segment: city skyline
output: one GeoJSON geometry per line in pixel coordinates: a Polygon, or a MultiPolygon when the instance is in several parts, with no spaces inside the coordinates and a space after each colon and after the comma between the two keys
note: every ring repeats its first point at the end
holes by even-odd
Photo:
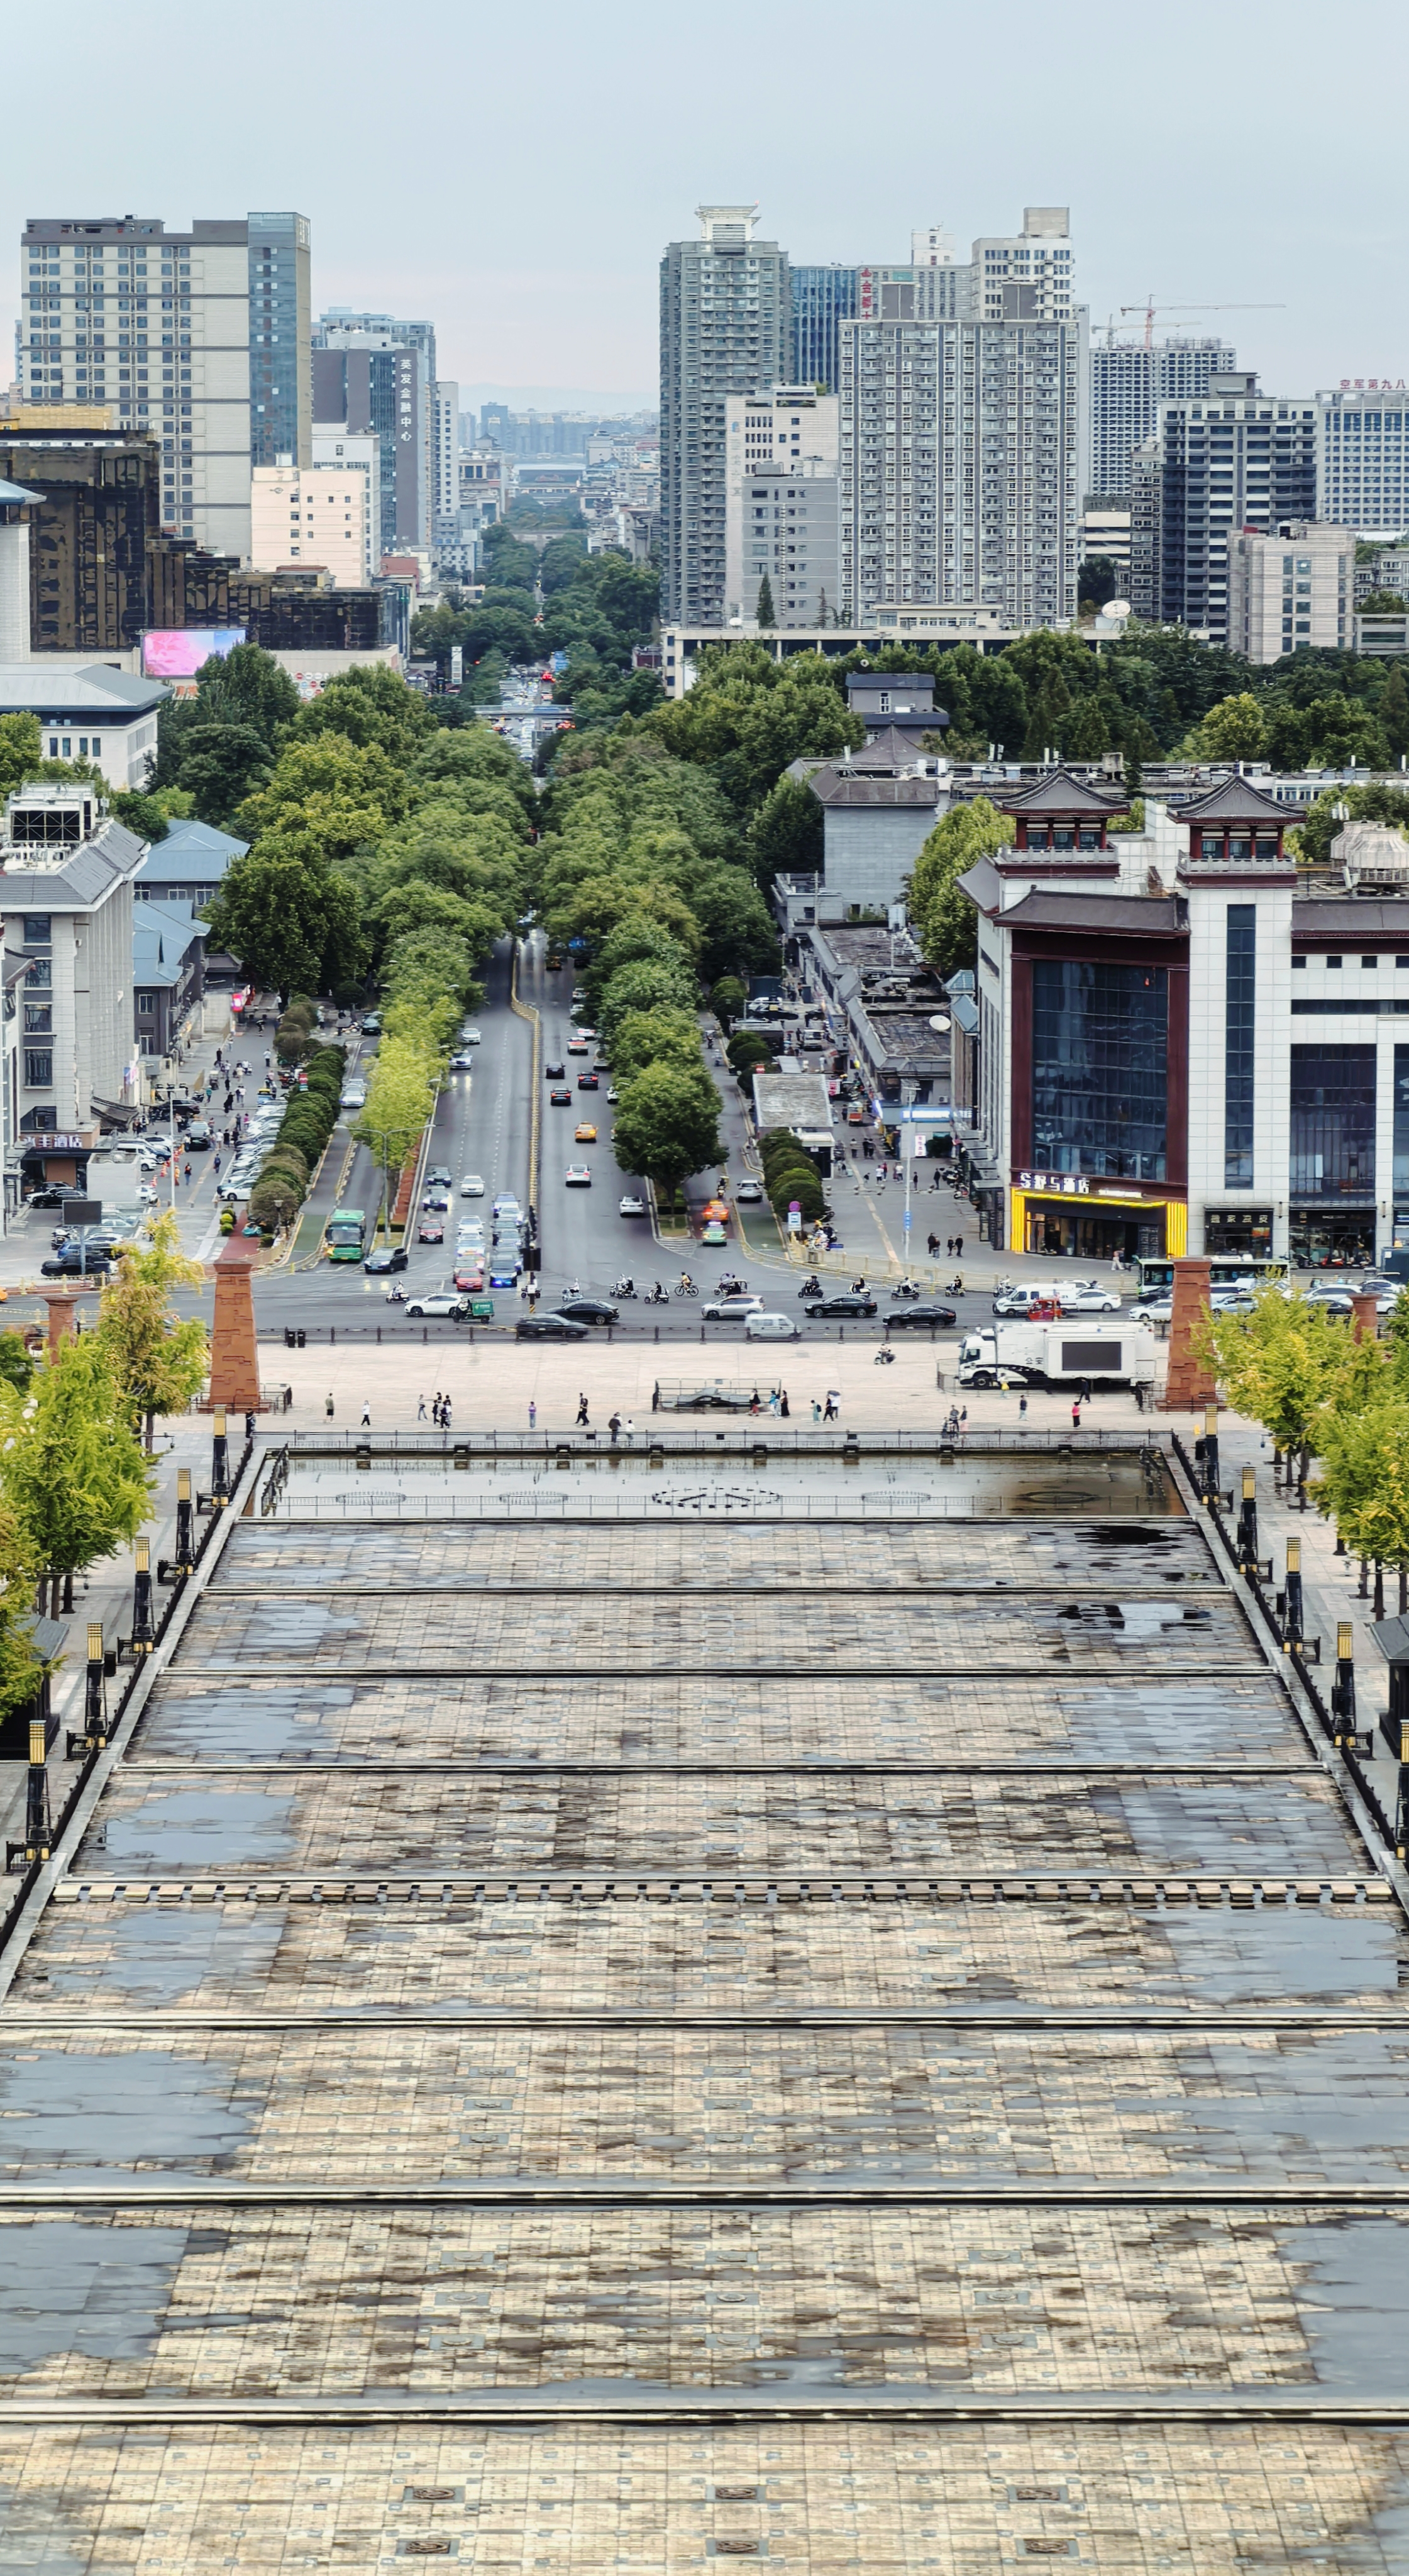
{"type": "MultiPolygon", "coordinates": [[[[1302,394],[1361,378],[1409,378],[1409,349],[1397,348],[1396,208],[1389,162],[1357,163],[1353,190],[1328,139],[1322,92],[1300,75],[1314,29],[1309,9],[1186,12],[1177,47],[1139,49],[1111,8],[1092,7],[1056,41],[1050,19],[1020,0],[997,67],[980,23],[945,9],[907,40],[907,72],[869,127],[834,68],[855,27],[834,0],[781,0],[750,34],[749,83],[740,86],[729,53],[692,52],[678,102],[661,114],[673,67],[640,0],[611,0],[610,31],[551,0],[535,20],[532,159],[550,182],[524,188],[520,120],[482,119],[469,191],[459,148],[417,150],[414,185],[402,195],[368,183],[372,107],[382,110],[372,12],[354,0],[333,55],[317,30],[254,0],[237,60],[222,68],[218,126],[241,145],[212,164],[199,72],[158,42],[161,16],[147,1],[118,29],[93,0],[77,0],[70,31],[105,104],[85,129],[82,184],[58,180],[36,120],[18,118],[5,176],[10,228],[82,201],[92,213],[154,212],[174,226],[249,205],[298,205],[311,216],[316,302],[433,315],[445,373],[464,384],[560,382],[608,394],[654,383],[659,252],[689,228],[699,200],[757,199],[761,229],[800,263],[904,261],[914,227],[943,221],[962,243],[1004,221],[1006,201],[1070,203],[1094,336],[1120,306],[1166,299],[1156,329],[1227,330],[1267,386],[1302,394]],[[1276,163],[1227,151],[1227,105],[1248,94],[1276,163]],[[1129,173],[1158,141],[1154,120],[1174,155],[1178,192],[1131,190],[1129,173]],[[966,89],[1001,116],[1004,179],[994,180],[993,117],[954,112],[966,89]],[[162,131],[159,175],[132,137],[162,131]],[[263,70],[276,29],[282,81],[272,90],[263,70]],[[631,146],[602,149],[604,116],[631,146]]],[[[456,64],[481,102],[524,66],[512,27],[474,27],[434,0],[422,27],[441,98],[456,96],[456,64]]],[[[1353,30],[1388,82],[1406,44],[1384,0],[1365,0],[1353,30]]],[[[10,34],[13,95],[36,94],[50,67],[48,39],[35,21],[10,34]]],[[[6,377],[18,282],[7,262],[0,289],[6,377]]]]}

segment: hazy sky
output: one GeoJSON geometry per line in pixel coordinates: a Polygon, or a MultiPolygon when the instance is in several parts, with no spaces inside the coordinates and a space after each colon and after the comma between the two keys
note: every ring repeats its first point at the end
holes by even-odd
{"type": "MultiPolygon", "coordinates": [[[[29,215],[150,213],[179,228],[192,218],[294,206],[312,217],[315,309],[340,302],[435,319],[442,373],[468,383],[654,396],[658,254],[666,238],[691,233],[699,200],[758,200],[762,230],[800,260],[906,260],[912,225],[943,220],[960,239],[1018,229],[1024,203],[1070,203],[1079,294],[1096,322],[1143,297],[1282,309],[1169,314],[1157,327],[1228,331],[1270,391],[1299,394],[1350,376],[1409,377],[1401,150],[1379,136],[1375,107],[1403,92],[1406,14],[1388,0],[1352,0],[1332,14],[1303,0],[1195,0],[1156,14],[1081,0],[871,10],[838,0],[718,0],[705,10],[618,0],[487,8],[434,0],[404,8],[347,0],[333,10],[259,0],[208,13],[168,0],[69,0],[63,9],[6,13],[6,147],[0,167],[8,243],[29,215]]],[[[0,248],[0,320],[13,332],[18,259],[0,248]]]]}

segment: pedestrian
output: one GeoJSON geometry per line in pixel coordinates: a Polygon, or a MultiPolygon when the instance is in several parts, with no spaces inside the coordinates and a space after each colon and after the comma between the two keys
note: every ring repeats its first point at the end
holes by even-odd
{"type": "Polygon", "coordinates": [[[819,1401],[814,1397],[811,1401],[812,1422],[817,1423],[821,1417],[821,1407],[819,1401]]]}
{"type": "Polygon", "coordinates": [[[370,1427],[371,1423],[369,1400],[365,1400],[362,1410],[361,1427],[370,1427]]]}
{"type": "Polygon", "coordinates": [[[960,1409],[958,1428],[961,1441],[966,1436],[967,1426],[967,1406],[960,1409]]]}
{"type": "Polygon", "coordinates": [[[621,1419],[618,1413],[614,1410],[608,1421],[609,1436],[613,1446],[617,1444],[621,1428],[621,1419]]]}
{"type": "Polygon", "coordinates": [[[1081,1426],[1081,1411],[1079,1398],[1073,1400],[1072,1407],[1072,1426],[1074,1431],[1079,1431],[1081,1426]]]}
{"type": "Polygon", "coordinates": [[[189,1185],[192,1178],[192,1167],[188,1159],[184,1168],[184,1177],[185,1183],[189,1185]]]}
{"type": "Polygon", "coordinates": [[[625,1437],[628,1445],[634,1445],[635,1430],[634,1419],[628,1416],[624,1424],[625,1437]]]}
{"type": "Polygon", "coordinates": [[[577,1426],[587,1426],[589,1418],[588,1405],[588,1399],[585,1392],[580,1392],[576,1420],[577,1426]]]}
{"type": "Polygon", "coordinates": [[[530,1399],[528,1411],[530,1433],[536,1429],[536,1400],[530,1399]]]}
{"type": "Polygon", "coordinates": [[[829,1389],[827,1393],[823,1417],[824,1422],[839,1419],[838,1391],[829,1389]]]}
{"type": "Polygon", "coordinates": [[[334,1397],[330,1390],[325,1397],[325,1411],[327,1418],[331,1420],[334,1416],[334,1397]]]}
{"type": "Polygon", "coordinates": [[[954,1252],[956,1260],[962,1258],[963,1246],[963,1239],[962,1235],[956,1235],[954,1242],[954,1252]]]}
{"type": "Polygon", "coordinates": [[[221,1155],[217,1152],[214,1157],[213,1162],[213,1171],[218,1178],[221,1168],[221,1155]]]}
{"type": "Polygon", "coordinates": [[[424,1421],[427,1417],[427,1409],[423,1392],[418,1399],[418,1406],[417,1421],[424,1421]]]}
{"type": "Polygon", "coordinates": [[[779,1416],[780,1402],[780,1392],[776,1388],[770,1391],[769,1402],[769,1408],[771,1415],[775,1418],[779,1416]]]}
{"type": "Polygon", "coordinates": [[[1023,1392],[1020,1396],[1018,1411],[1020,1426],[1021,1427],[1026,1417],[1028,1406],[1027,1394],[1023,1392]]]}
{"type": "Polygon", "coordinates": [[[790,1410],[787,1390],[784,1388],[781,1392],[779,1410],[782,1419],[790,1419],[790,1410]]]}
{"type": "Polygon", "coordinates": [[[443,1400],[442,1409],[442,1426],[447,1432],[451,1427],[452,1398],[447,1394],[443,1400]]]}

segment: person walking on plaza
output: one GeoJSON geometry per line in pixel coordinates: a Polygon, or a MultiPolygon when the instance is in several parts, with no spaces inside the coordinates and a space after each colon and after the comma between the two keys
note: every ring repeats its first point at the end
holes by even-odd
{"type": "Polygon", "coordinates": [[[530,1433],[536,1429],[536,1400],[530,1399],[528,1411],[530,1433]]]}
{"type": "Polygon", "coordinates": [[[369,1402],[364,1400],[361,1419],[361,1427],[371,1427],[371,1422],[369,1402]]]}
{"type": "Polygon", "coordinates": [[[423,1392],[418,1399],[417,1421],[424,1421],[427,1417],[427,1410],[423,1392]]]}
{"type": "Polygon", "coordinates": [[[588,1399],[585,1392],[580,1392],[576,1422],[578,1426],[587,1426],[589,1418],[588,1407],[588,1399]]]}
{"type": "Polygon", "coordinates": [[[1072,1415],[1072,1426],[1074,1431],[1079,1431],[1081,1426],[1081,1410],[1079,1398],[1073,1400],[1071,1411],[1072,1415]]]}
{"type": "Polygon", "coordinates": [[[617,1442],[621,1428],[621,1418],[617,1412],[613,1411],[608,1423],[609,1436],[613,1445],[617,1442]]]}
{"type": "Polygon", "coordinates": [[[330,1390],[325,1397],[325,1411],[327,1418],[331,1420],[334,1416],[335,1407],[333,1394],[330,1390]]]}
{"type": "Polygon", "coordinates": [[[824,1422],[834,1421],[839,1418],[838,1391],[829,1389],[827,1392],[826,1401],[822,1417],[824,1422]]]}

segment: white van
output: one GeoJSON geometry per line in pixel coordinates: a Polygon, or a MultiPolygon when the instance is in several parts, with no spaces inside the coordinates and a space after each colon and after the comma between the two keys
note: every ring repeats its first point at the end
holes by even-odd
{"type": "Polygon", "coordinates": [[[749,1314],[745,1322],[745,1338],[753,1340],[771,1340],[800,1338],[800,1328],[792,1318],[780,1312],[759,1311],[749,1314]]]}

